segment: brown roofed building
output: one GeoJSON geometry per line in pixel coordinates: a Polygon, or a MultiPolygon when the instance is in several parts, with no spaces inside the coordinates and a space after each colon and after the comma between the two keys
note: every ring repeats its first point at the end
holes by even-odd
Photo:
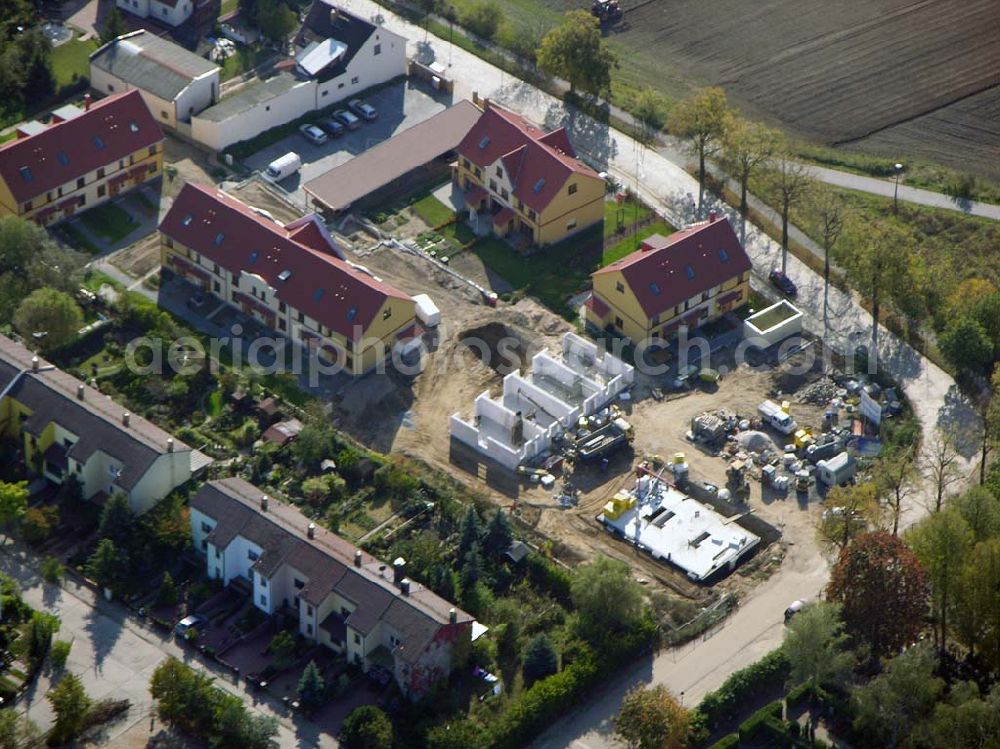
{"type": "Polygon", "coordinates": [[[486,100],[476,101],[484,107],[479,119],[457,147],[458,158],[453,177],[464,193],[470,221],[476,223],[487,221],[495,234],[528,244],[543,245],[554,243],[603,220],[605,183],[597,173],[578,158],[564,128],[547,133],[525,118],[486,100]]]}
{"type": "Polygon", "coordinates": [[[218,189],[189,183],[184,186],[160,225],[163,268],[181,277],[318,355],[328,362],[338,362],[348,373],[361,374],[372,369],[383,355],[390,356],[395,346],[406,338],[415,321],[415,305],[412,298],[345,260],[320,220],[314,214],[284,225],[218,189]]]}
{"type": "Polygon", "coordinates": [[[59,109],[47,127],[36,123],[29,123],[18,130],[18,138],[0,147],[0,215],[18,215],[45,227],[159,177],[162,171],[163,134],[138,91],[134,90],[91,103],[88,95],[84,109],[70,106],[59,109]]]}
{"type": "Polygon", "coordinates": [[[288,609],[297,615],[301,635],[343,654],[367,671],[375,667],[388,668],[405,694],[416,699],[450,673],[463,645],[471,641],[474,621],[471,616],[405,576],[405,560],[397,559],[391,568],[327,530],[315,525],[295,508],[267,497],[260,489],[239,478],[232,478],[206,483],[191,501],[192,537],[195,549],[206,557],[207,576],[227,584],[240,577],[250,582],[255,607],[268,614],[288,609]]]}
{"type": "Polygon", "coordinates": [[[28,470],[60,485],[72,475],[79,482],[85,500],[120,493],[127,497],[133,512],[142,513],[209,464],[210,460],[150,422],[128,411],[105,395],[41,359],[19,343],[0,335],[0,435],[19,444],[28,470]]]}
{"type": "Polygon", "coordinates": [[[585,319],[593,327],[627,337],[636,342],[657,339],[670,340],[683,325],[692,330],[742,305],[748,299],[751,262],[728,220],[713,215],[709,221],[701,222],[667,236],[654,235],[642,241],[640,249],[592,274],[594,292],[586,304],[585,319]]]}

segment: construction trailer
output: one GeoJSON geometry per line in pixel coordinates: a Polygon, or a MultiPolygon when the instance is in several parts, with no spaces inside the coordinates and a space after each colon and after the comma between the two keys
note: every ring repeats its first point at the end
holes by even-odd
{"type": "Polygon", "coordinates": [[[857,462],[847,451],[843,451],[829,460],[821,460],[816,463],[816,472],[818,480],[828,486],[839,486],[848,483],[857,473],[857,462]]]}

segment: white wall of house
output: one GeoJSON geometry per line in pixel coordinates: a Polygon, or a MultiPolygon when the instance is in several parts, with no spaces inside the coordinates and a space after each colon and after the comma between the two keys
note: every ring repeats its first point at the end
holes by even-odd
{"type": "Polygon", "coordinates": [[[194,8],[193,0],[178,0],[174,7],[156,0],[116,0],[116,6],[142,18],[152,17],[171,26],[178,26],[190,17],[194,8]]]}
{"type": "Polygon", "coordinates": [[[273,599],[271,589],[270,580],[258,574],[254,574],[254,584],[253,588],[254,604],[257,608],[265,613],[269,614],[276,610],[280,605],[280,600],[276,603],[273,599]]]}
{"type": "MultiPolygon", "coordinates": [[[[216,525],[216,520],[202,513],[194,508],[190,508],[190,518],[193,549],[201,553],[208,553],[209,551],[206,541],[207,537],[214,529],[216,525]]],[[[210,571],[208,577],[213,577],[210,571]]],[[[211,558],[209,561],[211,566],[211,558]]]]}
{"type": "Polygon", "coordinates": [[[233,144],[250,138],[264,131],[291,121],[315,108],[315,81],[303,81],[279,95],[248,110],[221,121],[212,120],[197,115],[192,118],[192,137],[198,142],[216,151],[220,151],[233,144]]]}
{"type": "Polygon", "coordinates": [[[177,120],[184,122],[190,122],[193,116],[214,104],[218,100],[219,92],[219,69],[217,68],[196,78],[180,93],[176,99],[175,115],[177,120]]]}
{"type": "MultiPolygon", "coordinates": [[[[257,557],[261,556],[262,548],[240,536],[236,536],[223,551],[224,562],[224,574],[223,581],[227,586],[233,578],[240,576],[250,580],[250,571],[257,557]],[[255,553],[256,557],[252,559],[249,552],[255,553]]],[[[259,599],[255,596],[255,605],[259,599]]],[[[253,576],[260,579],[259,575],[253,576]]]]}
{"type": "MultiPolygon", "coordinates": [[[[143,89],[138,89],[144,101],[159,124],[176,129],[178,121],[189,122],[191,116],[211,106],[217,98],[219,87],[219,75],[218,68],[196,79],[178,95],[175,100],[166,100],[143,89]]],[[[92,63],[90,67],[91,88],[103,94],[113,94],[131,90],[137,87],[125,80],[106,71],[92,63]]]]}
{"type": "Polygon", "coordinates": [[[162,454],[157,458],[130,492],[130,502],[133,512],[141,514],[147,511],[178,486],[191,478],[191,450],[177,450],[162,454]]]}
{"type": "Polygon", "coordinates": [[[358,94],[370,87],[406,74],[406,38],[389,31],[383,27],[379,27],[369,38],[353,57],[344,74],[318,85],[316,91],[314,109],[319,109],[358,94]]]}

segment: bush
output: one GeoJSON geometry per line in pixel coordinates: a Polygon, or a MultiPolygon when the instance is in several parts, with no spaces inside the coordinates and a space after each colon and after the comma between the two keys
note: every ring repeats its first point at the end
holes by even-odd
{"type": "Polygon", "coordinates": [[[469,31],[486,40],[494,40],[503,18],[503,13],[497,2],[489,1],[478,3],[469,8],[461,17],[461,22],[469,31]]]}
{"type": "Polygon", "coordinates": [[[59,524],[59,509],[54,506],[47,506],[43,508],[30,508],[24,514],[21,520],[21,534],[24,541],[29,544],[34,545],[40,544],[49,538],[59,524]]]}
{"type": "Polygon", "coordinates": [[[747,719],[740,724],[739,731],[739,737],[743,740],[749,739],[756,735],[759,730],[769,718],[781,718],[783,711],[783,704],[781,700],[775,700],[754,713],[747,719]]]}
{"type": "Polygon", "coordinates": [[[779,648],[747,667],[732,674],[719,689],[706,695],[696,710],[693,721],[696,725],[700,723],[709,728],[715,728],[722,720],[733,719],[738,715],[744,704],[762,691],[783,685],[788,676],[790,665],[783,651],[779,648]]]}
{"type": "Polygon", "coordinates": [[[740,735],[736,733],[726,735],[707,749],[732,749],[738,746],[740,741],[740,735]]]}
{"type": "Polygon", "coordinates": [[[42,565],[42,576],[45,581],[49,583],[58,585],[62,579],[65,569],[61,562],[55,558],[50,556],[45,558],[42,565]]]}
{"type": "Polygon", "coordinates": [[[54,668],[59,669],[64,668],[71,650],[72,643],[67,641],[58,640],[52,643],[49,654],[50,662],[54,668]]]}

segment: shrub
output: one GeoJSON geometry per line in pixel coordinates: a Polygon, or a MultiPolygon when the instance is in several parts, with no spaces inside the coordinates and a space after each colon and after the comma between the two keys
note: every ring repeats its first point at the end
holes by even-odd
{"type": "Polygon", "coordinates": [[[61,562],[55,558],[50,556],[45,558],[42,565],[42,576],[45,581],[55,585],[59,584],[62,579],[65,569],[61,562]]]}
{"type": "Polygon", "coordinates": [[[499,5],[489,0],[472,5],[461,17],[461,23],[473,33],[486,40],[493,40],[496,36],[498,30],[503,19],[503,13],[499,5]]]}
{"type": "Polygon", "coordinates": [[[31,508],[26,511],[21,520],[21,532],[23,540],[28,544],[37,545],[48,539],[57,527],[59,520],[59,509],[51,505],[43,508],[31,508]]]}
{"type": "Polygon", "coordinates": [[[732,733],[727,735],[709,747],[709,749],[732,749],[738,746],[740,741],[740,735],[736,733],[732,733]]]}
{"type": "Polygon", "coordinates": [[[740,724],[739,731],[739,737],[743,740],[749,739],[756,735],[759,730],[769,718],[781,718],[783,711],[783,705],[781,700],[775,700],[754,713],[747,719],[740,724]]]}
{"type": "Polygon", "coordinates": [[[59,669],[64,668],[71,650],[72,643],[67,641],[58,640],[52,643],[49,654],[50,662],[54,668],[59,669]]]}

